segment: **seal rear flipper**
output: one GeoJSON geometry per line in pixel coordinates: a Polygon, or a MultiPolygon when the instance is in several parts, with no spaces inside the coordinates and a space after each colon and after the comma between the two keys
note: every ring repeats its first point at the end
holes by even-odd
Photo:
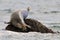
{"type": "Polygon", "coordinates": [[[6,24],[10,24],[12,22],[3,22],[6,24]]]}

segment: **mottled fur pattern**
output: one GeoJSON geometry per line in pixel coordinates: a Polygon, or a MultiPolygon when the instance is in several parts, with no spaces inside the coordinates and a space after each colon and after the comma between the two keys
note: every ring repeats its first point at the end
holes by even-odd
{"type": "Polygon", "coordinates": [[[55,33],[50,29],[48,28],[44,25],[36,20],[32,19],[27,19],[26,18],[25,23],[31,26],[31,30],[36,32],[47,33],[55,33]]]}
{"type": "Polygon", "coordinates": [[[46,27],[46,26],[39,22],[33,19],[26,19],[24,20],[26,24],[31,26],[31,28],[25,27],[28,28],[24,31],[23,30],[23,29],[18,28],[14,26],[11,24],[9,24],[6,28],[6,30],[14,31],[18,32],[31,32],[31,31],[35,32],[48,33],[55,33],[50,29],[46,27]]]}

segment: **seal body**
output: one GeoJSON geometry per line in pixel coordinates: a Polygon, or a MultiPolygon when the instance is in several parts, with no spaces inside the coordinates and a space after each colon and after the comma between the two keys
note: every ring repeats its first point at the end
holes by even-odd
{"type": "Polygon", "coordinates": [[[27,27],[31,27],[27,25],[24,21],[24,20],[28,15],[28,11],[15,11],[17,12],[13,12],[11,16],[11,21],[10,19],[11,24],[15,26],[15,27],[22,28],[24,31],[26,28],[27,27]]]}

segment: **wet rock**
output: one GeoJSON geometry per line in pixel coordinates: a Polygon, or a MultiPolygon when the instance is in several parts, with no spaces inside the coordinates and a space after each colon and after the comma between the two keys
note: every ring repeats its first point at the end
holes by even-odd
{"type": "Polygon", "coordinates": [[[31,28],[26,27],[28,28],[24,31],[23,30],[23,29],[18,28],[14,26],[11,24],[9,24],[6,28],[6,30],[14,31],[19,32],[31,32],[31,31],[35,32],[48,33],[55,33],[50,29],[48,28],[44,25],[36,20],[32,19],[26,19],[24,20],[27,25],[31,26],[31,28]]]}

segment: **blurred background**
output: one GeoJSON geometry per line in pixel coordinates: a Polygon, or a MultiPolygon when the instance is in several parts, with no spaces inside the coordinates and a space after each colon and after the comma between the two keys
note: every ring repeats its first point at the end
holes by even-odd
{"type": "MultiPolygon", "coordinates": [[[[49,28],[55,31],[60,31],[60,0],[0,0],[0,30],[5,29],[6,26],[7,26],[7,24],[4,24],[5,21],[8,22],[10,21],[10,17],[13,11],[14,12],[15,10],[19,10],[19,9],[26,9],[27,7],[31,7],[31,12],[27,18],[32,18],[32,19],[38,20],[40,22],[49,28]]],[[[60,36],[58,37],[57,38],[55,36],[57,36],[55,34],[54,39],[56,38],[58,40],[60,39],[60,36]]],[[[43,38],[42,36],[44,35],[41,36],[43,38]]],[[[53,38],[51,37],[51,38],[53,38]]],[[[2,32],[2,31],[1,32],[2,32]]],[[[45,36],[44,37],[45,37],[45,36]]],[[[49,36],[50,37],[50,36],[49,36]]],[[[46,38],[47,38],[47,37],[46,38]]],[[[15,39],[14,39],[15,40],[15,39]]],[[[48,40],[48,39],[47,39],[48,40]]],[[[49,39],[50,40],[50,39],[49,39]]],[[[52,40],[52,39],[51,39],[52,40]]]]}

